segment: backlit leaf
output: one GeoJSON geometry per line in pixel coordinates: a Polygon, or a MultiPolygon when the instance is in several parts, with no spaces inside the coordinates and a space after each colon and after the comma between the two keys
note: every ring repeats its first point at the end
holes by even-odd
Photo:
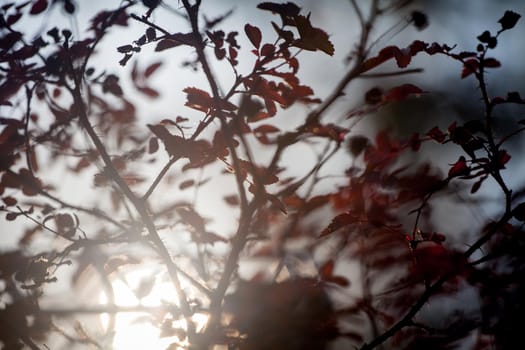
{"type": "Polygon", "coordinates": [[[46,0],[37,0],[33,5],[30,10],[30,14],[35,15],[36,15],[42,12],[46,9],[48,5],[48,1],[46,0]]]}
{"type": "Polygon", "coordinates": [[[521,15],[515,12],[511,11],[506,11],[503,16],[503,17],[500,18],[498,22],[501,24],[502,30],[507,30],[513,28],[521,17],[521,15]]]}
{"type": "Polygon", "coordinates": [[[423,93],[425,93],[423,90],[416,86],[411,84],[404,84],[399,86],[398,86],[391,89],[387,92],[384,97],[386,101],[401,101],[407,99],[411,95],[419,96],[423,93]]]}
{"type": "Polygon", "coordinates": [[[246,24],[244,28],[246,34],[248,38],[254,47],[259,48],[262,39],[262,35],[260,30],[258,27],[250,25],[251,24],[246,24]]]}
{"type": "Polygon", "coordinates": [[[313,27],[310,22],[309,16],[307,17],[300,15],[294,17],[300,36],[301,37],[292,44],[297,47],[307,50],[314,51],[318,50],[322,51],[331,56],[334,54],[334,47],[332,43],[329,39],[328,33],[319,28],[313,27]]]}
{"type": "Polygon", "coordinates": [[[332,219],[331,223],[322,231],[319,237],[323,237],[328,235],[345,226],[353,223],[357,220],[356,219],[354,215],[348,212],[346,212],[338,215],[332,219]]]}
{"type": "Polygon", "coordinates": [[[458,176],[467,175],[471,172],[466,162],[466,160],[464,156],[460,156],[457,162],[453,164],[451,168],[449,169],[448,176],[450,177],[454,177],[458,176]]]}

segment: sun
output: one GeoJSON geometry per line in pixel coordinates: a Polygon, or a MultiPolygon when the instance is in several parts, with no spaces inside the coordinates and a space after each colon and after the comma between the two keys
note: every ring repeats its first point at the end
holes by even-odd
{"type": "MultiPolygon", "coordinates": [[[[116,350],[144,349],[161,350],[167,349],[176,350],[187,349],[189,345],[185,336],[185,332],[187,328],[187,321],[182,318],[176,319],[168,310],[169,305],[178,305],[177,293],[172,285],[163,273],[151,267],[145,266],[127,271],[119,270],[111,282],[114,292],[115,304],[123,310],[117,313],[114,318],[112,348],[116,350]]],[[[198,331],[204,328],[209,317],[202,313],[195,313],[191,319],[198,331]]],[[[102,327],[107,331],[110,324],[110,316],[102,313],[100,320],[102,327]]],[[[102,292],[99,297],[99,303],[108,304],[108,298],[106,293],[102,292]]],[[[184,289],[191,292],[191,286],[182,284],[184,289]]]]}

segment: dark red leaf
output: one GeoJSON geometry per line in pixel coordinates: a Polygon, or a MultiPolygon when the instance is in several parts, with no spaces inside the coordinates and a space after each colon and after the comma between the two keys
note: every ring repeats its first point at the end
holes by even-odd
{"type": "Polygon", "coordinates": [[[503,16],[503,17],[500,18],[498,22],[501,24],[502,30],[507,30],[513,28],[521,17],[521,15],[515,12],[511,11],[506,11],[503,16]]]}
{"type": "Polygon", "coordinates": [[[154,28],[150,27],[146,30],[146,32],[145,34],[148,41],[149,42],[154,41],[156,38],[156,32],[154,28]]]}
{"type": "Polygon", "coordinates": [[[501,169],[505,168],[505,165],[511,158],[510,154],[505,150],[499,150],[496,156],[496,160],[497,164],[499,167],[501,169]]]}
{"type": "Polygon", "coordinates": [[[193,87],[188,87],[183,90],[187,95],[187,101],[185,105],[191,108],[204,112],[208,112],[213,105],[213,100],[210,95],[206,92],[200,89],[193,87]]]}
{"type": "Polygon", "coordinates": [[[493,58],[486,58],[484,61],[484,66],[490,68],[496,68],[501,66],[501,63],[497,60],[493,58]]]}
{"type": "Polygon", "coordinates": [[[16,220],[17,216],[18,218],[18,213],[8,212],[5,217],[6,220],[8,221],[12,221],[16,220]]]}
{"type": "Polygon", "coordinates": [[[162,141],[168,154],[175,157],[180,157],[184,155],[186,151],[185,141],[182,137],[172,134],[167,130],[165,126],[161,125],[154,125],[148,124],[149,129],[162,141]]]}
{"type": "Polygon", "coordinates": [[[281,132],[279,131],[281,130],[273,125],[267,124],[263,124],[261,125],[260,125],[254,129],[253,130],[254,133],[270,133],[281,132]]]}
{"type": "Polygon", "coordinates": [[[6,22],[9,26],[11,26],[15,24],[22,16],[22,13],[17,13],[12,15],[11,15],[7,17],[6,22]]]}
{"type": "Polygon", "coordinates": [[[319,270],[319,273],[322,279],[324,279],[329,278],[333,276],[333,272],[335,264],[333,259],[332,259],[323,264],[319,270]]]}
{"type": "Polygon", "coordinates": [[[270,57],[274,54],[275,50],[275,46],[272,44],[264,44],[261,49],[261,55],[266,57],[270,57]]]}
{"type": "Polygon", "coordinates": [[[202,233],[206,232],[205,227],[205,221],[193,208],[187,207],[179,207],[181,208],[176,208],[176,212],[184,223],[191,226],[196,231],[194,232],[202,233]]]}
{"type": "Polygon", "coordinates": [[[170,39],[163,39],[159,41],[156,46],[155,51],[161,51],[172,48],[182,45],[183,44],[179,41],[170,39]]]}
{"type": "Polygon", "coordinates": [[[191,180],[186,180],[180,183],[179,188],[181,190],[183,190],[187,188],[192,187],[195,183],[195,181],[190,179],[191,180]]]}
{"type": "Polygon", "coordinates": [[[420,11],[413,11],[411,14],[411,19],[414,25],[418,30],[421,30],[425,29],[428,25],[428,19],[426,14],[420,11]]]}
{"type": "Polygon", "coordinates": [[[7,206],[13,206],[17,204],[17,200],[14,198],[10,196],[9,196],[1,198],[6,205],[7,206]]]}
{"type": "Polygon", "coordinates": [[[383,100],[383,91],[382,89],[378,87],[374,87],[367,91],[364,98],[366,103],[370,105],[376,105],[382,102],[383,100]]]}
{"type": "Polygon", "coordinates": [[[263,2],[257,5],[257,8],[264,10],[270,11],[278,14],[284,17],[290,17],[295,16],[299,14],[301,8],[292,2],[282,3],[263,2]]]}
{"type": "Polygon", "coordinates": [[[450,177],[454,177],[458,176],[467,175],[469,174],[470,170],[466,162],[466,160],[464,156],[460,156],[458,160],[450,169],[448,173],[449,178],[450,177]]]}
{"type": "Polygon", "coordinates": [[[236,195],[231,195],[223,197],[224,201],[228,204],[232,206],[238,206],[240,203],[239,197],[236,195]]]}
{"type": "Polygon", "coordinates": [[[260,30],[258,27],[250,25],[251,24],[246,24],[244,28],[246,34],[248,38],[254,47],[259,48],[262,39],[262,35],[260,30]]]}
{"type": "Polygon", "coordinates": [[[403,84],[403,85],[395,87],[391,89],[385,94],[384,99],[387,101],[401,101],[407,99],[410,95],[414,95],[417,97],[426,92],[414,85],[410,84],[403,84]]]}
{"type": "Polygon", "coordinates": [[[355,216],[348,212],[346,213],[340,214],[333,218],[331,223],[322,231],[319,237],[324,237],[347,225],[354,223],[356,219],[355,216]]]}
{"type": "Polygon", "coordinates": [[[137,90],[149,97],[152,98],[156,98],[160,96],[160,93],[156,90],[152,88],[144,86],[137,86],[137,90]]]}
{"type": "Polygon", "coordinates": [[[512,210],[512,214],[514,218],[520,221],[524,222],[525,220],[525,202],[523,202],[519,204],[512,210]]]}
{"type": "Polygon", "coordinates": [[[472,185],[470,193],[474,194],[475,193],[479,190],[483,182],[483,181],[488,177],[484,176],[482,177],[472,185]]]}
{"type": "Polygon", "coordinates": [[[48,4],[47,0],[37,0],[33,5],[31,8],[30,12],[31,13],[29,14],[36,15],[42,12],[47,8],[48,4]]]}
{"type": "Polygon", "coordinates": [[[127,53],[133,50],[133,46],[131,45],[125,45],[117,47],[117,51],[121,53],[127,53]]]}
{"type": "Polygon", "coordinates": [[[477,72],[479,68],[479,63],[477,59],[470,59],[466,61],[465,62],[462,70],[461,77],[462,78],[464,78],[472,74],[477,72]]]}
{"type": "Polygon", "coordinates": [[[306,17],[301,15],[296,15],[298,16],[294,16],[295,23],[300,35],[300,39],[294,41],[293,45],[300,48],[307,50],[314,51],[318,50],[322,51],[331,56],[334,54],[334,47],[332,43],[329,39],[328,33],[319,28],[313,27],[310,22],[309,16],[306,17]]]}
{"type": "Polygon", "coordinates": [[[151,137],[149,141],[149,143],[148,152],[151,154],[155,153],[159,148],[158,140],[157,137],[151,137]]]}
{"type": "Polygon", "coordinates": [[[154,63],[150,65],[146,68],[144,72],[144,76],[145,78],[149,78],[162,64],[163,63],[159,61],[159,62],[154,63]]]}
{"type": "Polygon", "coordinates": [[[364,136],[358,135],[349,138],[348,145],[351,153],[353,157],[357,157],[369,146],[370,142],[368,138],[364,136]]]}
{"type": "Polygon", "coordinates": [[[323,280],[326,282],[336,284],[342,287],[347,287],[350,285],[350,281],[345,277],[337,275],[336,276],[332,276],[323,280]]]}

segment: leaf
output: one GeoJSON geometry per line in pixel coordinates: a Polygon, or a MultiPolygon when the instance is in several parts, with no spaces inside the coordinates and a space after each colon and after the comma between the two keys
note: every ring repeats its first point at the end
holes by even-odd
{"type": "Polygon", "coordinates": [[[154,41],[156,38],[156,30],[154,28],[150,27],[148,27],[145,34],[148,41],[149,42],[154,41]]]}
{"type": "Polygon", "coordinates": [[[193,87],[188,87],[183,90],[187,95],[187,100],[185,106],[207,113],[213,105],[213,100],[210,95],[206,92],[200,89],[193,87]]]}
{"type": "Polygon", "coordinates": [[[398,86],[391,89],[386,93],[384,97],[386,101],[401,101],[407,99],[411,95],[416,95],[416,97],[426,92],[416,86],[411,84],[405,84],[398,86]]]}
{"type": "Polygon", "coordinates": [[[58,233],[66,237],[72,237],[75,233],[78,226],[78,220],[75,215],[75,217],[67,213],[60,213],[53,216],[58,233]]]}
{"type": "Polygon", "coordinates": [[[250,25],[251,24],[246,24],[244,28],[246,34],[248,38],[254,47],[259,48],[262,39],[262,35],[260,30],[258,27],[250,25]]]}
{"type": "Polygon", "coordinates": [[[347,287],[350,285],[350,281],[345,277],[337,275],[336,276],[332,276],[323,280],[326,282],[336,284],[342,287],[347,287]]]}
{"type": "Polygon", "coordinates": [[[320,277],[324,279],[333,276],[333,272],[335,264],[333,259],[329,259],[325,264],[323,264],[319,270],[320,277]]]}
{"type": "Polygon", "coordinates": [[[193,186],[194,184],[195,186],[195,181],[190,179],[188,180],[186,180],[180,183],[179,188],[180,190],[184,190],[185,189],[193,186]]]}
{"type": "Polygon", "coordinates": [[[507,10],[504,14],[503,17],[500,18],[498,22],[500,23],[502,28],[501,30],[507,30],[513,28],[521,17],[521,15],[515,12],[507,10]]]}
{"type": "Polygon", "coordinates": [[[15,218],[17,218],[19,214],[17,213],[11,212],[7,212],[9,213],[6,213],[5,219],[8,221],[13,221],[17,219],[15,218]]]}
{"type": "Polygon", "coordinates": [[[334,47],[327,33],[321,29],[312,26],[310,22],[309,16],[307,17],[300,15],[294,17],[296,25],[300,35],[300,39],[296,40],[293,44],[295,46],[307,50],[314,51],[318,50],[322,51],[331,56],[334,54],[334,47]]]}
{"type": "Polygon", "coordinates": [[[12,14],[14,15],[9,15],[6,20],[6,23],[10,26],[14,25],[22,17],[22,13],[18,12],[20,13],[12,14]]]}
{"type": "Polygon", "coordinates": [[[331,259],[321,266],[319,273],[321,278],[324,282],[333,283],[343,287],[347,287],[350,284],[347,278],[343,277],[344,276],[333,275],[334,269],[335,264],[333,259],[331,259]]]}
{"type": "Polygon", "coordinates": [[[428,27],[428,19],[426,14],[420,11],[413,11],[411,14],[411,19],[414,25],[418,30],[422,30],[428,27]]]}
{"type": "Polygon", "coordinates": [[[514,218],[520,221],[525,222],[525,202],[521,202],[523,203],[518,204],[511,212],[514,218]]]}
{"type": "Polygon", "coordinates": [[[466,162],[466,160],[464,156],[460,156],[458,160],[455,164],[453,164],[448,173],[449,178],[450,177],[455,177],[460,176],[467,175],[471,172],[466,162]]]}
{"type": "Polygon", "coordinates": [[[176,33],[168,36],[158,42],[155,51],[161,51],[183,45],[196,46],[196,39],[192,33],[176,33]]]}
{"type": "Polygon", "coordinates": [[[505,168],[505,164],[512,158],[506,150],[499,150],[496,156],[495,160],[499,169],[503,169],[505,168]]]}
{"type": "Polygon", "coordinates": [[[144,86],[136,86],[137,90],[149,97],[152,98],[156,98],[160,96],[160,93],[156,90],[152,88],[144,86]]]}
{"type": "Polygon", "coordinates": [[[482,34],[477,37],[478,40],[483,43],[487,43],[491,41],[492,37],[491,33],[490,32],[486,30],[482,34]]]}
{"type": "Polygon", "coordinates": [[[236,195],[227,195],[229,196],[224,196],[223,198],[226,203],[232,206],[238,206],[240,203],[239,197],[236,195]]]}
{"type": "Polygon", "coordinates": [[[149,141],[148,149],[148,153],[152,154],[156,152],[159,148],[158,140],[157,137],[151,137],[149,141]]]}
{"type": "Polygon", "coordinates": [[[461,75],[461,78],[464,78],[472,74],[477,72],[479,68],[479,63],[477,59],[470,59],[466,61],[465,60],[461,75]]]}
{"type": "Polygon", "coordinates": [[[349,212],[345,212],[347,213],[340,214],[333,218],[331,222],[321,233],[319,237],[320,238],[326,236],[347,225],[354,223],[356,220],[355,216],[349,212]]]}
{"type": "Polygon", "coordinates": [[[348,143],[348,145],[350,152],[354,158],[357,157],[369,146],[370,142],[368,138],[364,136],[360,135],[356,135],[349,138],[348,143]]]}
{"type": "Polygon", "coordinates": [[[253,129],[254,134],[255,133],[271,133],[280,132],[281,130],[273,125],[267,124],[263,124],[253,129]]]}
{"type": "Polygon", "coordinates": [[[9,196],[1,198],[6,205],[7,206],[13,206],[17,204],[17,200],[14,198],[10,196],[9,196]]]}
{"type": "Polygon", "coordinates": [[[276,13],[284,17],[288,17],[297,16],[302,8],[291,2],[283,3],[284,4],[268,2],[264,2],[257,5],[257,8],[264,10],[271,11],[272,13],[276,13]]]}
{"type": "Polygon", "coordinates": [[[487,179],[487,176],[482,176],[481,178],[472,185],[470,193],[473,194],[477,192],[480,188],[484,180],[487,179]]]}
{"type": "Polygon", "coordinates": [[[175,157],[180,157],[184,155],[185,149],[185,141],[182,137],[172,134],[167,130],[165,126],[161,125],[157,125],[147,124],[148,128],[162,141],[168,154],[175,157]]]}
{"type": "Polygon", "coordinates": [[[483,62],[484,66],[490,68],[496,68],[501,66],[501,63],[497,60],[493,58],[486,58],[483,62]]]}
{"type": "Polygon", "coordinates": [[[205,225],[205,221],[193,208],[187,207],[180,207],[175,209],[180,218],[182,222],[192,227],[196,232],[201,233],[206,232],[205,225]]]}
{"type": "Polygon", "coordinates": [[[35,15],[36,15],[42,12],[46,9],[48,5],[48,1],[46,0],[37,0],[33,5],[30,10],[30,14],[35,15]]]}
{"type": "Polygon", "coordinates": [[[382,89],[378,87],[373,87],[365,93],[365,95],[364,99],[367,104],[372,105],[376,105],[382,102],[383,101],[384,93],[382,89]]]}
{"type": "Polygon", "coordinates": [[[382,49],[377,56],[369,58],[363,62],[361,69],[361,74],[376,67],[390,59],[395,58],[398,67],[403,68],[407,67],[410,64],[412,57],[416,55],[420,52],[424,51],[428,54],[433,54],[444,51],[442,47],[436,44],[434,44],[429,48],[427,43],[417,40],[406,48],[402,49],[396,46],[389,46],[382,49]]]}
{"type": "Polygon", "coordinates": [[[155,51],[158,52],[166,50],[172,48],[182,45],[183,44],[179,41],[170,39],[161,39],[157,44],[155,48],[155,51]]]}
{"type": "Polygon", "coordinates": [[[147,67],[144,72],[144,76],[145,78],[149,78],[162,64],[163,63],[159,61],[152,64],[147,67]]]}
{"type": "Polygon", "coordinates": [[[131,45],[122,45],[124,46],[117,47],[117,51],[121,53],[127,53],[133,50],[133,46],[131,45]]]}
{"type": "Polygon", "coordinates": [[[425,134],[428,136],[439,143],[443,143],[444,142],[446,138],[446,134],[445,134],[436,126],[434,127],[425,134]]]}
{"type": "Polygon", "coordinates": [[[272,57],[275,51],[275,46],[272,44],[266,43],[268,44],[264,44],[260,51],[262,56],[267,57],[272,57]]]}

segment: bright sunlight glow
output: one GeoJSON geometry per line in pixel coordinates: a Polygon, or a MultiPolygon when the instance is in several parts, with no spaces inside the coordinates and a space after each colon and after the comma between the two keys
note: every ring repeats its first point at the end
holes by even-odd
{"type": "MultiPolygon", "coordinates": [[[[114,350],[126,350],[141,349],[162,350],[167,349],[171,344],[170,350],[186,349],[188,344],[184,334],[188,324],[183,318],[170,320],[174,316],[161,309],[161,305],[178,305],[178,299],[173,285],[159,273],[148,267],[144,267],[127,272],[118,271],[115,278],[112,282],[116,305],[120,307],[149,309],[145,311],[120,312],[115,315],[114,334],[112,345],[114,350]]],[[[197,313],[192,316],[192,321],[195,325],[197,331],[202,330],[206,324],[208,316],[201,313],[197,313]]],[[[108,329],[110,316],[104,313],[100,319],[103,328],[108,329]]],[[[108,304],[108,298],[105,293],[101,293],[99,300],[101,304],[108,304]]],[[[183,285],[186,291],[191,290],[191,286],[183,285]]]]}

